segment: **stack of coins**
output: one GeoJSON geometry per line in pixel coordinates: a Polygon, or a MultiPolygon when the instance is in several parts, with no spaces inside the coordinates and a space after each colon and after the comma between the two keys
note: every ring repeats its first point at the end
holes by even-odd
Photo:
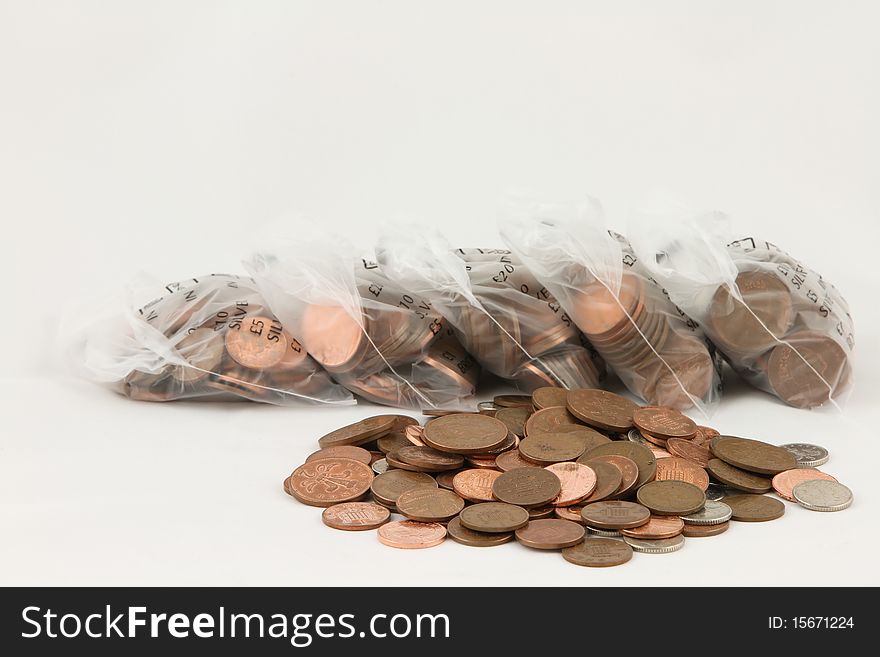
{"type": "Polygon", "coordinates": [[[625,398],[603,390],[542,388],[529,395],[504,395],[482,405],[480,413],[455,413],[431,419],[423,427],[412,417],[397,415],[376,416],[336,430],[319,439],[320,448],[284,481],[283,490],[305,504],[324,507],[323,522],[332,528],[350,531],[376,529],[379,541],[391,547],[407,549],[434,547],[448,538],[467,546],[490,547],[513,541],[532,549],[559,550],[567,561],[582,566],[603,567],[624,564],[637,552],[660,554],[681,550],[686,538],[718,536],[728,530],[731,521],[756,522],[778,519],[785,511],[784,502],[763,494],[772,490],[781,498],[815,511],[839,511],[852,504],[852,492],[829,475],[814,468],[828,460],[827,451],[815,445],[794,444],[778,447],[759,441],[721,435],[711,428],[701,427],[672,407],[641,407],[625,398]],[[665,453],[659,459],[647,444],[665,453]]]}

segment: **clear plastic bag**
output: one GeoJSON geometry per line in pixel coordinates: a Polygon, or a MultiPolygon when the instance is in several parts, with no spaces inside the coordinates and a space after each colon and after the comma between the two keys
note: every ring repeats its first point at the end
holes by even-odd
{"type": "Polygon", "coordinates": [[[734,369],[751,384],[774,395],[794,407],[811,408],[830,402],[835,406],[844,400],[852,385],[851,357],[855,341],[853,322],[848,305],[837,289],[820,275],[773,244],[752,237],[734,240],[728,219],[722,213],[711,213],[683,221],[670,221],[667,216],[643,212],[638,219],[642,228],[635,246],[646,264],[676,302],[703,325],[706,332],[734,369]],[[651,228],[662,223],[664,229],[651,228]]]}
{"type": "MultiPolygon", "coordinates": [[[[334,383],[265,305],[251,278],[224,274],[213,274],[162,286],[162,295],[141,306],[132,293],[125,299],[108,300],[97,306],[81,303],[76,314],[65,319],[61,338],[73,367],[84,377],[108,386],[135,400],[162,401],[198,398],[240,398],[281,405],[299,402],[351,404],[355,402],[348,391],[334,383]]],[[[160,286],[155,285],[149,290],[152,296],[160,286]]]]}
{"type": "Polygon", "coordinates": [[[629,390],[649,403],[683,409],[695,407],[708,416],[721,393],[719,360],[697,324],[676,307],[639,261],[625,238],[606,229],[598,202],[556,204],[511,197],[502,205],[499,226],[504,241],[547,288],[629,390]]]}
{"type": "Polygon", "coordinates": [[[428,412],[444,410],[474,410],[476,385],[480,374],[479,366],[460,344],[441,316],[426,299],[403,288],[391,281],[371,258],[358,258],[353,248],[340,239],[312,240],[286,239],[275,236],[270,245],[256,250],[244,263],[276,314],[295,329],[306,349],[341,385],[370,401],[387,405],[421,409],[428,412]]]}
{"type": "Polygon", "coordinates": [[[589,345],[547,289],[532,276],[521,262],[508,249],[455,249],[438,233],[426,234],[402,227],[382,234],[377,249],[377,258],[384,272],[398,284],[427,298],[449,323],[461,343],[480,365],[494,374],[510,381],[526,393],[543,386],[556,386],[568,388],[595,388],[604,379],[605,368],[601,358],[589,345]]]}

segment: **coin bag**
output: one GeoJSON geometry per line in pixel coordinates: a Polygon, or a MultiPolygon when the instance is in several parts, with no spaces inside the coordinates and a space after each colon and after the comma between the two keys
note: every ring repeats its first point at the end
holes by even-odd
{"type": "Polygon", "coordinates": [[[451,329],[427,299],[403,288],[389,279],[372,257],[357,257],[357,250],[342,239],[327,237],[311,239],[285,238],[276,234],[247,258],[245,265],[277,316],[293,327],[308,352],[330,373],[334,380],[367,400],[381,404],[425,410],[472,410],[476,408],[475,391],[480,372],[480,367],[461,345],[451,329]]]}
{"type": "Polygon", "coordinates": [[[302,402],[337,404],[355,403],[348,390],[336,384],[271,312],[249,277],[223,274],[213,274],[166,285],[137,283],[123,295],[94,304],[82,304],[76,314],[65,318],[61,339],[73,366],[82,376],[105,385],[133,399],[147,401],[168,401],[181,399],[240,398],[280,405],[302,402]],[[155,295],[158,289],[162,293],[145,304],[137,301],[155,295]]]}
{"type": "Polygon", "coordinates": [[[814,270],[770,242],[754,238],[735,239],[729,220],[722,212],[674,216],[667,210],[641,211],[635,217],[641,228],[634,243],[642,260],[679,306],[696,319],[735,371],[753,386],[768,392],[794,407],[813,408],[831,401],[830,407],[841,404],[852,388],[851,359],[855,341],[853,322],[847,302],[835,287],[814,270]]]}
{"type": "Polygon", "coordinates": [[[719,358],[699,327],[674,304],[636,257],[628,241],[622,236],[607,230],[599,203],[592,199],[582,203],[549,203],[517,197],[507,197],[500,208],[499,226],[502,237],[513,252],[548,290],[630,391],[650,404],[684,409],[693,408],[708,416],[721,396],[719,358]]]}
{"type": "Polygon", "coordinates": [[[375,252],[384,272],[403,288],[416,292],[429,300],[448,322],[461,343],[483,368],[512,383],[526,393],[543,386],[558,386],[568,388],[595,388],[604,379],[605,367],[602,361],[549,291],[528,272],[522,262],[507,249],[453,249],[440,233],[402,228],[386,231],[381,237],[375,252]]]}

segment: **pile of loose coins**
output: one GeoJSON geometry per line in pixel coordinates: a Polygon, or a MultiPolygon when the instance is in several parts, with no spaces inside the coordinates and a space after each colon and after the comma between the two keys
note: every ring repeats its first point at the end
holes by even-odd
{"type": "Polygon", "coordinates": [[[322,517],[327,526],[342,530],[376,530],[380,543],[402,549],[433,547],[448,538],[471,547],[491,547],[514,540],[536,550],[560,550],[566,560],[577,565],[599,567],[620,565],[630,560],[633,552],[664,553],[680,550],[688,538],[712,537],[727,532],[731,522],[764,522],[783,516],[786,500],[815,511],[842,511],[852,503],[852,492],[818,467],[829,459],[826,449],[808,444],[773,445],[755,440],[721,435],[669,407],[643,406],[604,390],[545,387],[527,395],[503,395],[481,405],[480,413],[442,415],[421,426],[414,418],[400,415],[379,415],[336,430],[319,439],[319,448],[284,481],[284,491],[304,504],[325,508],[322,517]]]}

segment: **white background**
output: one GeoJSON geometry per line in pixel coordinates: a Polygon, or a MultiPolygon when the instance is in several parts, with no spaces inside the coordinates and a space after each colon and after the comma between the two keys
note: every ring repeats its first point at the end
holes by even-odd
{"type": "Polygon", "coordinates": [[[878,584],[877,399],[880,390],[876,253],[880,234],[880,81],[877,3],[757,2],[180,2],[0,2],[0,218],[3,228],[3,361],[0,383],[0,584],[316,584],[614,585],[619,584],[878,584]],[[656,184],[677,191],[696,207],[726,210],[742,233],[774,241],[821,272],[848,296],[857,325],[856,389],[843,414],[793,410],[727,376],[726,396],[711,423],[724,432],[775,442],[806,441],[827,445],[833,458],[824,468],[855,490],[856,504],[843,514],[817,514],[789,505],[784,519],[768,524],[737,524],[721,538],[691,540],[675,555],[638,555],[621,569],[588,570],[514,544],[483,551],[448,542],[433,550],[408,552],[382,547],[373,533],[347,534],[322,527],[319,510],[299,505],[281,492],[281,480],[316,447],[317,436],[377,409],[284,409],[250,404],[134,403],[67,375],[52,351],[61,308],[93,292],[116,288],[139,270],[169,281],[213,271],[236,271],[252,230],[295,211],[321,219],[303,230],[336,229],[366,241],[391,216],[440,227],[459,246],[498,246],[494,214],[499,193],[510,183],[563,199],[591,193],[603,199],[611,224],[625,231],[628,207],[656,184]]]}

